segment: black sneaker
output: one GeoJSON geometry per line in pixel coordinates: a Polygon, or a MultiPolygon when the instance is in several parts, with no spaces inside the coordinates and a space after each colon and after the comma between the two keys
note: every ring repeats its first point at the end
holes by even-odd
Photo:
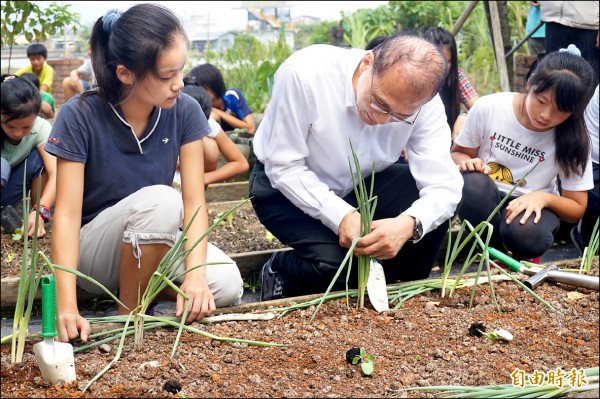
{"type": "Polygon", "coordinates": [[[574,245],[578,251],[580,256],[583,256],[583,253],[586,246],[583,240],[583,238],[581,234],[577,228],[577,226],[576,226],[571,229],[570,234],[571,239],[574,245]]]}
{"type": "Polygon", "coordinates": [[[13,234],[16,230],[20,228],[22,224],[22,220],[21,218],[13,206],[9,205],[5,207],[1,207],[0,214],[0,219],[1,223],[2,231],[9,234],[13,234]]]}
{"type": "Polygon", "coordinates": [[[261,270],[260,278],[261,288],[260,301],[267,301],[277,299],[284,298],[284,281],[281,274],[271,269],[272,260],[280,253],[276,251],[263,266],[261,270]]]}

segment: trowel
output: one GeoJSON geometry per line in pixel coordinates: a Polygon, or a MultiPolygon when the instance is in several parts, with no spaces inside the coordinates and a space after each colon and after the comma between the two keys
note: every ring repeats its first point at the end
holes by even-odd
{"type": "Polygon", "coordinates": [[[52,384],[70,383],[76,380],[76,374],[74,362],[74,354],[72,344],[55,341],[54,338],[58,335],[56,331],[55,308],[56,292],[54,275],[42,276],[41,282],[42,302],[42,333],[43,341],[34,345],[33,348],[43,379],[52,384]]]}

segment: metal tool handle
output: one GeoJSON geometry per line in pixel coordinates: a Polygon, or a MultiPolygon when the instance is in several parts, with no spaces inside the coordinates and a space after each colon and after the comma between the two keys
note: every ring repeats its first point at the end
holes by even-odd
{"type": "Polygon", "coordinates": [[[488,247],[488,252],[490,257],[494,259],[502,262],[516,272],[519,272],[522,266],[523,266],[520,262],[498,250],[492,247],[488,247]]]}
{"type": "Polygon", "coordinates": [[[548,272],[548,279],[555,282],[566,284],[598,291],[600,283],[600,279],[597,277],[575,273],[556,270],[552,270],[548,272]]]}
{"type": "Polygon", "coordinates": [[[40,335],[43,337],[52,337],[57,336],[55,318],[55,305],[56,297],[55,280],[54,276],[50,275],[42,277],[41,281],[42,303],[42,332],[40,335]]]}

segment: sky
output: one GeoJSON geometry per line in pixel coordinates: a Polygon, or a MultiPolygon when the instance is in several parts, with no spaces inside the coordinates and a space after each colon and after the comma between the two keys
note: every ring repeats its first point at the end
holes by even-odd
{"type": "MultiPolygon", "coordinates": [[[[246,12],[240,8],[240,1],[151,1],[155,3],[162,4],[174,11],[179,17],[183,19],[194,14],[203,15],[209,14],[210,18],[218,21],[220,30],[225,31],[244,27],[246,12]]],[[[341,11],[353,12],[361,8],[375,8],[381,5],[387,4],[387,1],[295,1],[291,11],[291,18],[306,15],[315,17],[325,20],[338,20],[341,11]]],[[[106,13],[109,9],[114,8],[125,10],[140,1],[59,1],[58,3],[71,4],[70,11],[77,12],[81,15],[81,24],[91,24],[106,13]]]]}

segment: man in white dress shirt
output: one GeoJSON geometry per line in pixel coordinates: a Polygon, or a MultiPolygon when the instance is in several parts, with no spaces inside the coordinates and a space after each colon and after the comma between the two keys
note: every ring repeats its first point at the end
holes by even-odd
{"type": "MultiPolygon", "coordinates": [[[[443,104],[437,93],[448,71],[444,57],[434,44],[418,37],[398,34],[371,51],[340,48],[328,45],[312,45],[291,55],[277,71],[270,106],[256,133],[253,143],[258,162],[250,175],[249,188],[252,204],[262,224],[292,251],[278,252],[265,264],[261,273],[261,301],[326,291],[355,237],[360,236],[360,221],[350,167],[352,160],[350,140],[358,158],[366,186],[370,187],[374,163],[374,192],[378,201],[370,232],[359,240],[353,254],[374,256],[382,263],[388,283],[428,278],[448,227],[447,220],[452,217],[460,201],[463,181],[450,156],[450,135],[443,104]],[[397,163],[403,148],[407,149],[409,164],[397,163]]],[[[346,272],[342,274],[333,289],[344,289],[346,272]]],[[[350,283],[356,285],[356,265],[350,283]]]]}

